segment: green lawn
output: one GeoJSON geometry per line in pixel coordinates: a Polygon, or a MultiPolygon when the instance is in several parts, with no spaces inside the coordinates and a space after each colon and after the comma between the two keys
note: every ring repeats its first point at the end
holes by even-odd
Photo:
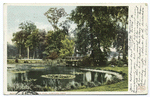
{"type": "Polygon", "coordinates": [[[96,69],[107,70],[113,70],[113,71],[125,73],[124,80],[117,83],[112,84],[110,85],[106,85],[95,87],[90,88],[78,89],[70,90],[73,91],[128,91],[128,67],[92,67],[92,69],[96,69]]]}

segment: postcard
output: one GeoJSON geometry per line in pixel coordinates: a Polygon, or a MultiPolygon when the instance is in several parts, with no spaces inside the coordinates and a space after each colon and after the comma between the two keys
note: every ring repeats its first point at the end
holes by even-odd
{"type": "Polygon", "coordinates": [[[104,3],[100,4],[14,4],[8,3],[10,4],[4,4],[4,76],[3,87],[5,95],[30,95],[73,94],[148,94],[148,6],[146,3],[132,4],[131,3],[127,4],[104,3]]]}

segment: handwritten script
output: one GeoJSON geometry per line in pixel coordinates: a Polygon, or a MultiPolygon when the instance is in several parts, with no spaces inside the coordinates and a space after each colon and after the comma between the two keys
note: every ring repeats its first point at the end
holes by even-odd
{"type": "Polygon", "coordinates": [[[129,73],[129,91],[131,91],[133,93],[142,93],[147,91],[147,76],[148,54],[147,56],[148,52],[148,33],[147,14],[147,6],[145,5],[139,5],[128,8],[132,11],[129,12],[129,27],[128,44],[128,49],[129,73]]]}

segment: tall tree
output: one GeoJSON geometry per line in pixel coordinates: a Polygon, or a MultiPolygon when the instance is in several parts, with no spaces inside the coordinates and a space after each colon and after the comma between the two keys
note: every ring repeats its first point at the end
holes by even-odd
{"type": "MultiPolygon", "coordinates": [[[[36,27],[36,26],[33,22],[29,21],[27,21],[20,23],[19,26],[20,31],[15,33],[13,33],[13,37],[12,41],[15,42],[15,43],[19,49],[19,56],[21,59],[21,55],[25,52],[23,52],[26,47],[28,49],[26,50],[29,51],[29,48],[24,46],[26,45],[25,44],[27,40],[27,38],[31,33],[31,32],[35,31],[36,27]]],[[[27,54],[29,53],[27,51],[27,54]]]]}
{"type": "Polygon", "coordinates": [[[46,45],[46,31],[44,30],[39,30],[39,48],[38,46],[39,54],[39,58],[43,58],[43,52],[45,51],[46,45]]]}
{"type": "Polygon", "coordinates": [[[33,60],[35,57],[35,52],[38,46],[39,46],[40,38],[39,32],[37,28],[35,31],[31,33],[32,34],[28,36],[27,39],[26,43],[26,47],[30,47],[30,49],[33,49],[33,60]]]}
{"type": "MultiPolygon", "coordinates": [[[[116,40],[119,40],[119,37],[122,39],[121,50],[123,53],[123,59],[126,59],[127,54],[126,50],[127,52],[127,46],[126,46],[128,42],[127,43],[128,39],[127,36],[128,34],[126,30],[127,29],[128,21],[128,7],[126,6],[122,7],[109,7],[110,10],[109,10],[114,21],[115,23],[119,25],[119,23],[121,27],[122,26],[120,30],[120,28],[116,28],[118,33],[117,34],[116,40]]],[[[121,41],[117,41],[118,43],[121,41]]],[[[119,47],[116,45],[115,45],[115,46],[119,47]]],[[[116,44],[115,42],[114,44],[116,44]]]]}
{"type": "Polygon", "coordinates": [[[67,35],[64,40],[61,40],[62,44],[62,48],[60,50],[60,57],[64,58],[66,56],[72,56],[74,52],[74,41],[73,40],[69,40],[67,37],[67,35]]]}
{"type": "Polygon", "coordinates": [[[8,43],[7,41],[7,56],[8,60],[10,58],[18,58],[19,57],[18,54],[18,50],[16,46],[8,43]]]}
{"type": "MultiPolygon", "coordinates": [[[[94,62],[99,55],[99,54],[104,55],[102,52],[101,47],[103,47],[103,52],[107,53],[107,51],[106,51],[111,44],[115,37],[115,30],[114,26],[115,26],[111,20],[111,17],[109,17],[108,8],[106,7],[102,7],[86,6],[87,7],[82,6],[78,6],[75,10],[73,10],[71,14],[71,18],[70,19],[74,21],[77,25],[78,29],[81,29],[86,28],[87,29],[86,33],[89,34],[90,38],[89,36],[90,41],[85,41],[85,39],[81,40],[83,42],[77,43],[80,45],[82,43],[90,44],[90,46],[88,45],[86,45],[85,49],[89,49],[90,47],[91,52],[91,56],[93,59],[94,62]],[[89,43],[86,43],[87,42],[89,43]]],[[[81,35],[85,36],[87,34],[83,33],[82,34],[82,30],[79,32],[81,33],[80,37],[81,35]]],[[[79,36],[76,38],[80,38],[79,36]]],[[[82,48],[81,46],[80,48],[82,48]]]]}
{"type": "Polygon", "coordinates": [[[15,33],[13,33],[13,37],[12,42],[16,43],[15,44],[19,49],[19,58],[21,58],[22,54],[22,50],[25,46],[25,39],[24,41],[25,37],[25,31],[21,31],[23,30],[20,31],[15,33]]]}
{"type": "Polygon", "coordinates": [[[64,9],[65,8],[58,8],[60,9],[55,8],[51,8],[46,12],[44,14],[47,18],[50,23],[54,29],[54,31],[58,30],[59,28],[58,27],[58,23],[60,18],[63,17],[67,16],[67,14],[64,9]]]}
{"type": "Polygon", "coordinates": [[[53,52],[55,52],[59,55],[61,47],[62,49],[62,44],[61,40],[64,40],[65,38],[65,34],[64,30],[60,30],[56,31],[55,32],[53,31],[48,31],[47,35],[46,36],[46,47],[44,52],[43,53],[47,55],[49,55],[53,52]]]}

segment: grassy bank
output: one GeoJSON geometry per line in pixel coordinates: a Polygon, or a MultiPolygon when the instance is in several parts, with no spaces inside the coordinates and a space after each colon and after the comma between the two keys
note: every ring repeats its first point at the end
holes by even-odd
{"type": "Polygon", "coordinates": [[[126,75],[122,76],[125,78],[121,81],[120,82],[108,85],[106,85],[95,87],[90,88],[78,89],[70,90],[73,91],[128,91],[128,67],[92,67],[92,69],[95,69],[100,70],[98,69],[103,70],[114,71],[123,73],[124,74],[126,75]]]}
{"type": "Polygon", "coordinates": [[[32,63],[30,64],[35,63],[44,63],[44,61],[40,59],[39,60],[27,59],[26,60],[22,59],[18,59],[18,62],[16,62],[16,59],[7,59],[7,64],[18,64],[22,63],[20,64],[25,63],[32,63]]]}

